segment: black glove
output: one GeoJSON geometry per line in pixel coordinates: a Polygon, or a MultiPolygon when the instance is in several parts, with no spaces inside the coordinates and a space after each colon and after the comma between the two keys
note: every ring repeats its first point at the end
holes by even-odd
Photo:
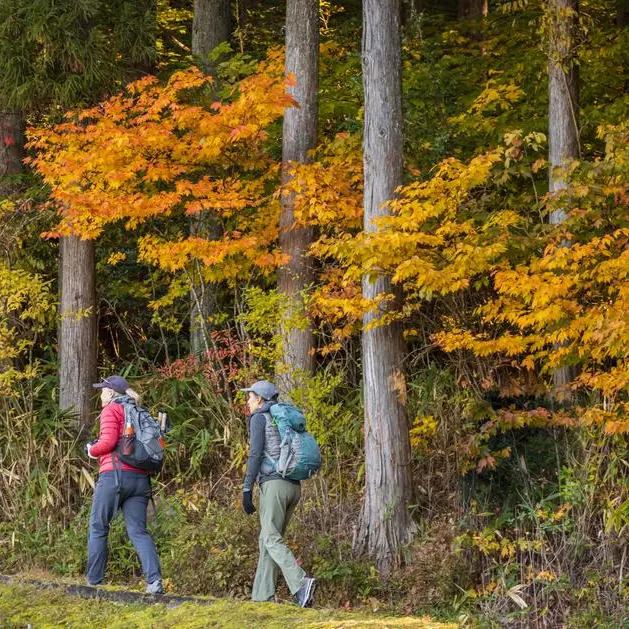
{"type": "Polygon", "coordinates": [[[256,510],[252,500],[252,491],[244,491],[243,494],[242,501],[243,509],[247,515],[252,515],[256,510]]]}

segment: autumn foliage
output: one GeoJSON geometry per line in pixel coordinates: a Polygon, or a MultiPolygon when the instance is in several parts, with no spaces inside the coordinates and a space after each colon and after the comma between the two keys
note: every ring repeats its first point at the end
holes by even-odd
{"type": "Polygon", "coordinates": [[[193,260],[200,260],[215,279],[235,279],[255,267],[266,273],[283,259],[272,245],[277,235],[277,207],[272,195],[277,166],[265,149],[269,127],[293,101],[286,93],[280,53],[274,53],[258,68],[258,72],[237,84],[228,103],[213,100],[212,79],[195,68],[175,72],[165,84],[150,76],[128,86],[127,90],[96,107],[67,114],[65,122],[54,127],[31,130],[30,147],[38,152],[31,162],[51,189],[51,199],[62,217],[57,229],[48,236],[75,234],[83,238],[96,238],[107,224],[123,220],[128,230],[148,221],[207,212],[220,224],[223,237],[210,241],[181,231],[173,236],[155,227],[139,240],[140,259],[170,271],[180,271],[193,260]]]}
{"type": "MultiPolygon", "coordinates": [[[[503,356],[512,373],[521,372],[524,380],[549,389],[552,372],[565,364],[579,367],[571,390],[599,392],[604,398],[605,411],[577,412],[578,418],[604,422],[608,432],[629,431],[624,419],[629,366],[623,351],[629,339],[625,261],[629,230],[625,222],[627,172],[626,129],[622,126],[600,130],[608,148],[604,158],[566,166],[572,183],[567,190],[545,199],[538,210],[542,216],[554,207],[569,207],[569,220],[556,228],[532,219],[528,208],[493,210],[496,197],[515,179],[522,180],[546,166],[538,156],[545,141],[541,134],[508,133],[504,145],[477,155],[466,163],[451,157],[441,162],[431,173],[402,187],[390,205],[391,216],[380,219],[378,232],[362,232],[362,160],[357,136],[342,134],[322,145],[311,165],[295,165],[285,192],[297,192],[296,223],[318,226],[319,236],[310,253],[324,262],[319,284],[310,299],[310,312],[332,325],[336,339],[324,352],[339,347],[340,339],[357,332],[363,312],[378,305],[366,303],[359,288],[362,275],[386,272],[404,292],[403,309],[378,320],[381,325],[393,317],[405,319],[407,338],[419,333],[412,323],[414,313],[445,296],[476,292],[474,309],[439,317],[432,339],[448,352],[469,351],[481,358],[503,356]]],[[[174,216],[208,212],[220,223],[223,235],[218,240],[153,227],[139,239],[140,259],[176,274],[197,259],[213,281],[235,281],[255,268],[266,274],[286,260],[277,247],[278,163],[265,147],[270,127],[293,102],[285,92],[279,55],[273,56],[235,87],[231,100],[222,103],[212,100],[212,79],[193,69],[177,72],[164,84],[149,76],[96,108],[69,113],[65,122],[52,128],[32,130],[30,146],[38,152],[31,162],[51,188],[51,198],[62,218],[54,235],[74,233],[86,238],[96,238],[109,222],[124,221],[127,229],[174,216]]]]}
{"type": "MultiPolygon", "coordinates": [[[[469,352],[496,365],[483,387],[503,389],[506,394],[549,395],[576,399],[572,411],[505,412],[496,414],[483,428],[481,441],[486,441],[501,424],[503,430],[528,427],[601,425],[609,433],[628,432],[629,365],[625,349],[629,343],[627,262],[629,239],[627,186],[629,181],[626,126],[600,128],[599,135],[608,148],[602,158],[565,165],[570,182],[568,189],[542,198],[538,208],[494,210],[496,200],[514,180],[522,181],[546,166],[538,156],[545,139],[541,134],[508,133],[503,146],[474,157],[467,164],[450,157],[439,164],[430,176],[402,187],[396,200],[390,203],[392,216],[380,219],[378,232],[368,233],[356,229],[350,203],[361,191],[344,189],[345,221],[335,217],[327,206],[320,213],[332,220],[321,225],[324,235],[312,246],[312,253],[329,261],[322,285],[312,298],[319,316],[325,312],[340,335],[354,331],[363,311],[373,307],[360,296],[360,282],[363,274],[387,272],[404,292],[403,310],[392,316],[405,320],[407,337],[421,332],[413,327],[414,314],[448,296],[473,295],[474,308],[442,314],[433,329],[433,341],[448,352],[469,352]],[[565,365],[576,367],[576,374],[567,391],[553,391],[552,372],[565,365]],[[555,227],[541,220],[556,207],[567,208],[569,220],[555,227]]],[[[337,208],[333,184],[321,190],[322,183],[341,180],[348,187],[356,170],[346,162],[347,176],[337,176],[338,159],[327,164],[326,176],[321,176],[322,162],[309,167],[310,179],[301,171],[302,193],[317,210],[327,196],[337,208]]],[[[316,222],[316,211],[308,216],[316,222]]]]}

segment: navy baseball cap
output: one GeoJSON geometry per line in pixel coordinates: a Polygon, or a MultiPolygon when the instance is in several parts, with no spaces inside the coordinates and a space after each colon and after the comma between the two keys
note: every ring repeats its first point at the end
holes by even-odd
{"type": "Polygon", "coordinates": [[[119,375],[113,375],[106,378],[103,378],[102,382],[92,384],[93,388],[109,388],[120,394],[125,394],[128,388],[130,388],[129,384],[125,378],[119,375]]]}
{"type": "Polygon", "coordinates": [[[279,392],[275,386],[275,385],[268,381],[264,380],[261,380],[256,382],[252,385],[250,387],[241,389],[245,393],[252,392],[267,401],[272,399],[278,396],[279,392]]]}

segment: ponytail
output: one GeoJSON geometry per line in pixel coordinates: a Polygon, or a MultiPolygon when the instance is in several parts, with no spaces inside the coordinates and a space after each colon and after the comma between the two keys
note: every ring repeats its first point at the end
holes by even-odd
{"type": "Polygon", "coordinates": [[[129,389],[126,389],[125,394],[133,399],[136,404],[139,404],[141,395],[131,388],[127,388],[129,389]]]}

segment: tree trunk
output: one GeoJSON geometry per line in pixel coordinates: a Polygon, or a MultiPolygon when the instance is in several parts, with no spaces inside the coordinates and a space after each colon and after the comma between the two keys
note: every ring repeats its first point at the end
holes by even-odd
{"type": "Polygon", "coordinates": [[[488,0],[459,0],[457,10],[458,18],[463,19],[471,19],[483,16],[487,17],[488,11],[488,0]]]}
{"type": "MultiPolygon", "coordinates": [[[[213,326],[211,319],[217,308],[217,294],[220,287],[215,283],[207,281],[203,277],[201,261],[196,261],[191,270],[190,309],[190,354],[201,355],[209,351],[211,345],[210,338],[210,333],[213,326]]],[[[191,219],[190,228],[190,234],[211,240],[219,239],[221,232],[211,212],[202,211],[191,219]]]]}
{"type": "MultiPolygon", "coordinates": [[[[207,59],[207,55],[220,44],[228,40],[231,32],[231,15],[230,0],[194,0],[194,10],[192,36],[192,52],[200,68],[208,74],[215,74],[215,65],[207,59]]],[[[191,269],[190,314],[190,353],[201,354],[209,349],[209,331],[211,327],[211,318],[216,308],[216,295],[218,288],[215,284],[204,281],[199,262],[191,269]]],[[[191,219],[190,234],[212,239],[220,237],[220,229],[211,213],[202,212],[191,219]]]]}
{"type": "MultiPolygon", "coordinates": [[[[91,240],[82,240],[77,236],[67,236],[60,239],[59,268],[60,313],[58,327],[59,375],[59,406],[61,410],[69,410],[76,414],[76,430],[79,435],[88,431],[92,423],[95,406],[95,390],[91,387],[97,377],[98,341],[97,318],[97,302],[95,290],[95,242],[91,240]]],[[[131,40],[136,47],[125,56],[126,68],[125,80],[134,80],[154,70],[156,57],[155,40],[156,32],[157,8],[155,0],[139,0],[134,6],[136,15],[131,24],[138,27],[131,40]]],[[[86,38],[93,25],[87,20],[82,23],[86,38]]]]}
{"type": "Polygon", "coordinates": [[[58,333],[60,386],[59,405],[62,410],[73,410],[77,416],[77,428],[78,432],[88,429],[91,424],[94,407],[94,390],[91,386],[97,376],[97,327],[95,285],[95,243],[90,240],[81,240],[76,236],[67,236],[60,239],[60,317],[58,333]]]}
{"type": "MultiPolygon", "coordinates": [[[[578,117],[579,113],[579,81],[575,50],[575,39],[578,22],[578,0],[550,0],[548,7],[550,20],[549,39],[549,63],[548,67],[549,87],[548,129],[549,147],[549,192],[553,193],[566,188],[567,183],[563,174],[559,171],[567,162],[580,157],[578,117]]],[[[557,392],[565,394],[566,386],[573,378],[575,372],[567,366],[556,371],[554,375],[554,382],[557,392]]],[[[559,224],[567,218],[566,209],[560,208],[552,211],[550,215],[550,224],[559,224]]]]}
{"type": "MultiPolygon", "coordinates": [[[[362,338],[363,366],[365,462],[365,492],[361,523],[355,542],[357,550],[365,551],[375,558],[378,568],[386,574],[400,559],[401,545],[411,540],[412,524],[408,510],[411,491],[409,432],[406,411],[406,386],[403,369],[403,343],[401,325],[393,324],[364,329],[362,338]]],[[[376,231],[372,220],[389,212],[382,204],[393,198],[397,187],[402,183],[402,136],[400,13],[399,0],[365,0],[363,6],[363,46],[362,61],[365,102],[364,141],[364,230],[376,231]]],[[[381,276],[374,280],[368,276],[363,279],[363,293],[367,300],[392,291],[390,277],[381,276]]],[[[383,310],[367,313],[363,321],[365,327],[381,316],[383,310]]],[[[382,310],[397,308],[399,304],[391,302],[382,310]]]]}
{"type": "MultiPolygon", "coordinates": [[[[552,193],[566,188],[567,184],[563,175],[557,171],[569,161],[580,156],[578,119],[579,113],[579,81],[575,50],[575,38],[578,20],[578,0],[551,0],[549,4],[551,27],[549,31],[549,63],[548,67],[549,87],[548,129],[549,145],[549,191],[552,193]]],[[[560,209],[550,214],[550,222],[559,225],[566,217],[566,210],[560,209]]]]}
{"type": "MultiPolygon", "coordinates": [[[[294,75],[297,84],[288,89],[300,106],[286,109],[283,125],[282,183],[286,184],[291,178],[289,170],[292,163],[307,163],[308,153],[316,146],[318,105],[319,6],[319,2],[311,0],[288,0],[286,18],[286,50],[285,73],[294,75]]],[[[282,251],[290,256],[290,262],[278,270],[278,291],[284,297],[287,308],[286,316],[281,325],[282,345],[282,364],[277,367],[277,379],[280,390],[284,395],[301,385],[304,376],[310,376],[314,370],[313,343],[312,329],[306,319],[303,306],[304,293],[313,280],[313,270],[306,253],[313,237],[312,228],[296,227],[294,217],[295,199],[293,194],[281,197],[279,242],[282,251]]]]}
{"type": "Polygon", "coordinates": [[[24,124],[22,114],[11,112],[0,112],[0,196],[6,196],[12,193],[15,189],[14,183],[11,179],[12,176],[18,175],[23,172],[23,163],[22,163],[24,143],[24,124]]]}
{"type": "Polygon", "coordinates": [[[192,52],[202,70],[208,73],[212,73],[213,68],[206,56],[220,44],[228,40],[231,32],[231,15],[230,0],[194,0],[194,9],[192,33],[192,52]]]}

